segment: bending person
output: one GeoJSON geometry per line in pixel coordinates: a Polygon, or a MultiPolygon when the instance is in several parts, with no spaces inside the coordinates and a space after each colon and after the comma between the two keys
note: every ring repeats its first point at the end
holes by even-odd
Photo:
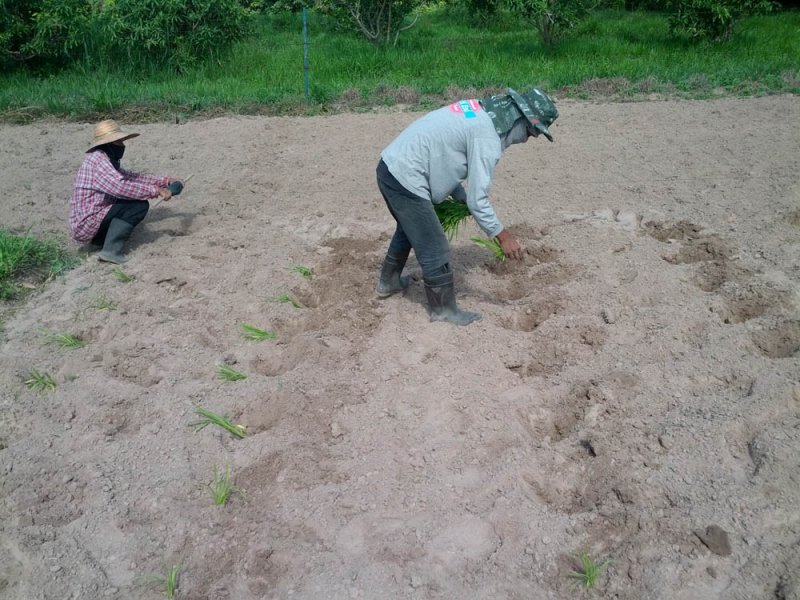
{"type": "Polygon", "coordinates": [[[452,196],[454,200],[465,202],[480,227],[489,238],[496,238],[508,258],[522,259],[522,247],[496,216],[489,199],[494,170],[503,153],[510,145],[522,143],[541,134],[553,141],[549,128],[559,115],[551,97],[536,88],[525,94],[519,94],[510,88],[507,94],[476,100],[463,100],[429,113],[411,124],[383,151],[377,169],[378,186],[390,212],[396,222],[396,229],[388,248],[376,289],[377,296],[383,298],[406,289],[409,283],[401,274],[412,248],[422,269],[424,284],[432,321],[446,321],[458,325],[466,325],[480,318],[480,314],[460,310],[456,304],[448,241],[433,206],[452,196]],[[461,184],[468,179],[466,191],[461,184]]]}

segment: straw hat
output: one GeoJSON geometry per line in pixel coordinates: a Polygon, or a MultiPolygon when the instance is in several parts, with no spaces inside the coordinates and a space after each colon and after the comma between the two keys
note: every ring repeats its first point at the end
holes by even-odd
{"type": "Polygon", "coordinates": [[[138,133],[124,133],[115,120],[109,119],[100,122],[95,125],[95,132],[93,141],[87,152],[89,152],[101,145],[117,141],[122,141],[141,135],[138,133]]]}

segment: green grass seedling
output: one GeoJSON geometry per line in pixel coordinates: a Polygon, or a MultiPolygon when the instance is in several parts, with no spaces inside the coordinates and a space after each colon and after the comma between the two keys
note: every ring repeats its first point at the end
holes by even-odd
{"type": "Polygon", "coordinates": [[[79,338],[71,335],[45,331],[44,334],[48,342],[63,347],[72,349],[84,347],[85,342],[79,338]]]}
{"type": "Polygon", "coordinates": [[[168,600],[173,600],[176,596],[179,584],[180,572],[182,568],[181,565],[174,565],[169,568],[163,578],[164,591],[168,600]]]}
{"type": "Polygon", "coordinates": [[[135,579],[148,587],[154,587],[158,586],[163,592],[166,598],[170,600],[174,600],[177,596],[179,584],[180,575],[183,568],[181,564],[173,564],[172,566],[166,567],[164,573],[160,575],[150,575],[142,577],[138,577],[135,579]]]}
{"type": "Polygon", "coordinates": [[[35,369],[31,369],[24,382],[27,387],[33,391],[40,392],[48,392],[56,390],[57,385],[52,376],[48,373],[42,373],[35,369]]]}
{"type": "Polygon", "coordinates": [[[213,479],[209,486],[214,503],[219,506],[224,506],[228,501],[233,493],[241,492],[239,488],[232,484],[230,476],[230,465],[226,466],[224,473],[219,472],[216,464],[213,468],[213,479]]]}
{"type": "Polygon", "coordinates": [[[303,306],[292,294],[284,293],[274,298],[275,302],[286,304],[291,304],[295,308],[303,308],[303,306]]]}
{"type": "Polygon", "coordinates": [[[214,424],[224,429],[237,438],[242,439],[246,437],[246,426],[233,424],[231,420],[226,416],[221,416],[209,410],[202,407],[197,407],[195,411],[202,419],[189,425],[193,427],[196,433],[209,425],[214,424]]]}
{"type": "Polygon", "coordinates": [[[502,262],[506,260],[506,257],[501,245],[496,239],[485,239],[476,237],[472,237],[471,241],[488,249],[492,253],[495,260],[502,262]]]}
{"type": "Polygon", "coordinates": [[[274,333],[246,324],[241,324],[240,326],[242,338],[258,341],[275,339],[277,337],[274,333]]]}
{"type": "Polygon", "coordinates": [[[118,305],[106,297],[100,297],[92,304],[88,307],[96,310],[117,311],[118,305]]]}
{"type": "Polygon", "coordinates": [[[580,562],[581,566],[579,570],[574,570],[568,575],[576,580],[581,586],[588,590],[593,588],[608,566],[612,564],[611,560],[597,562],[592,559],[587,552],[582,552],[576,558],[580,562]]]}
{"type": "Polygon", "coordinates": [[[297,273],[301,275],[308,280],[312,279],[314,274],[312,269],[304,266],[296,265],[291,268],[291,271],[297,273]]]}
{"type": "Polygon", "coordinates": [[[234,369],[229,365],[223,364],[218,366],[217,370],[217,374],[220,379],[231,382],[234,381],[243,380],[247,378],[247,375],[238,371],[234,369]]]}
{"type": "Polygon", "coordinates": [[[112,271],[112,273],[117,280],[123,283],[129,283],[131,282],[136,278],[132,275],[128,274],[119,267],[115,267],[112,271]]]}

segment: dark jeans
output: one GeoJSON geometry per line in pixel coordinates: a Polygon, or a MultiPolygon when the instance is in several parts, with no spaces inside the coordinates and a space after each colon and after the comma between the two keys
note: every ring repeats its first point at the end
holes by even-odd
{"type": "Polygon", "coordinates": [[[132,200],[116,200],[102,222],[97,234],[93,238],[91,242],[93,245],[103,246],[109,226],[113,219],[120,219],[135,227],[145,218],[150,206],[148,201],[132,200]]]}
{"type": "Polygon", "coordinates": [[[412,247],[423,272],[423,277],[430,277],[442,272],[442,267],[450,261],[450,251],[448,242],[431,201],[415,195],[404,188],[390,172],[381,158],[376,170],[378,186],[390,212],[398,224],[387,251],[387,255],[395,257],[407,256],[412,247]]]}

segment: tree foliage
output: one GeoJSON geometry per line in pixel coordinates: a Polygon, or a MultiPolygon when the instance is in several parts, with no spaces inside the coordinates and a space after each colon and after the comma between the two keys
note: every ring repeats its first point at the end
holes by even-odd
{"type": "Polygon", "coordinates": [[[552,49],[571,30],[598,4],[597,0],[507,0],[508,7],[515,13],[532,23],[540,35],[545,47],[552,49]]]}
{"type": "Polygon", "coordinates": [[[765,13],[771,11],[775,4],[770,0],[669,0],[668,5],[669,15],[669,25],[671,33],[675,35],[687,35],[693,39],[707,39],[715,41],[724,41],[730,39],[733,34],[735,24],[740,18],[752,14],[765,13]]]}
{"type": "Polygon", "coordinates": [[[424,0],[318,0],[317,5],[321,11],[329,14],[339,22],[357,31],[371,42],[377,45],[395,45],[401,32],[413,26],[417,19],[411,16],[415,9],[424,4],[424,0]]]}
{"type": "Polygon", "coordinates": [[[60,67],[82,62],[87,66],[114,65],[134,68],[146,65],[167,67],[180,71],[198,60],[207,58],[248,32],[250,10],[239,0],[0,0],[0,60],[6,66],[16,63],[60,67]]]}

